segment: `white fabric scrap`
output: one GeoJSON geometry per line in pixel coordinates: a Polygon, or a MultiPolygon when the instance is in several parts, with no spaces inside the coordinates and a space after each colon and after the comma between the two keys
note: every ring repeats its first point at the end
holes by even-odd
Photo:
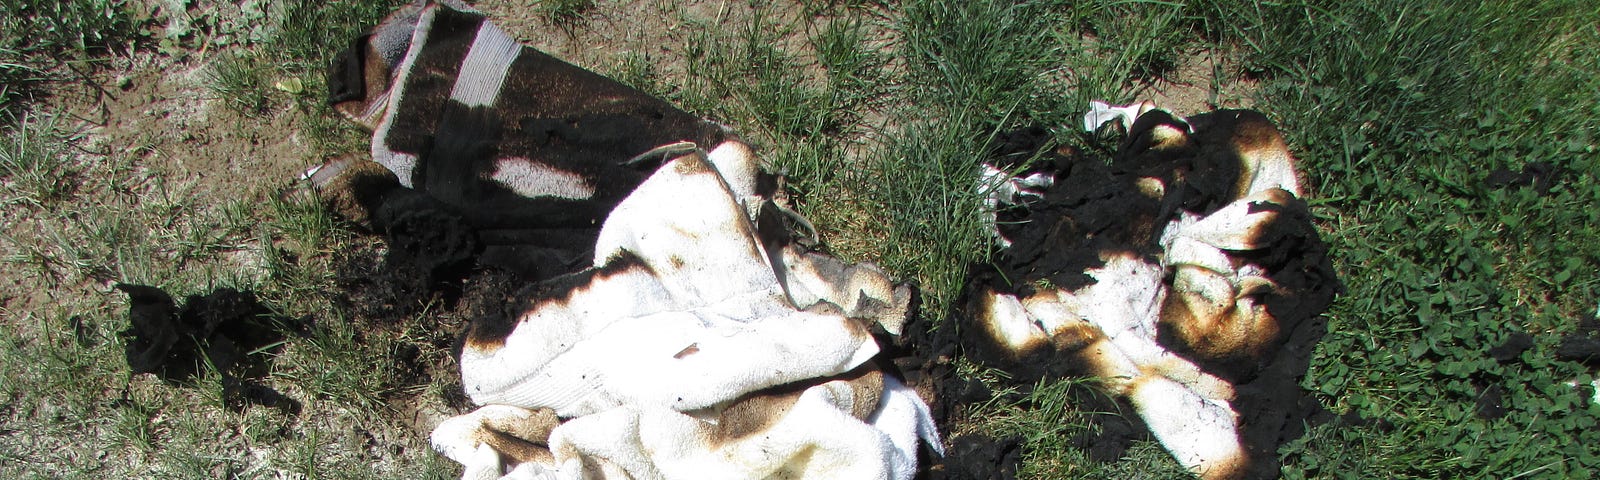
{"type": "Polygon", "coordinates": [[[579,200],[593,198],[596,192],[595,187],[580,174],[546,165],[527,158],[517,157],[504,157],[495,159],[495,172],[491,175],[492,180],[526,198],[552,197],[579,200]]]}
{"type": "Polygon", "coordinates": [[[783,417],[763,433],[717,444],[715,425],[674,410],[646,407],[624,407],[566,422],[552,434],[551,445],[563,475],[580,459],[595,459],[615,465],[633,478],[751,479],[760,478],[875,479],[910,478],[915,468],[915,450],[898,450],[892,437],[875,426],[850,417],[849,389],[829,383],[806,389],[783,417]]]}
{"type": "Polygon", "coordinates": [[[596,267],[623,253],[636,256],[648,267],[594,280],[565,298],[524,314],[503,347],[489,352],[469,347],[462,354],[463,383],[475,403],[554,409],[562,416],[578,416],[625,404],[648,404],[682,410],[700,409],[759,389],[804,379],[836,375],[855,367],[877,353],[877,345],[863,327],[842,316],[798,311],[787,300],[752,227],[717,173],[700,156],[688,156],[664,166],[615,209],[602,228],[596,246],[596,267]],[[696,354],[673,357],[694,345],[696,354]]]}
{"type": "Polygon", "coordinates": [[[1020,177],[986,164],[981,164],[980,176],[977,186],[977,192],[984,197],[985,205],[984,215],[989,234],[1001,248],[1008,248],[1012,243],[1000,233],[998,228],[997,211],[1002,205],[1009,206],[1025,203],[1028,197],[1041,198],[1043,189],[1047,189],[1054,184],[1054,176],[1048,173],[1040,172],[1020,177]]]}
{"type": "Polygon", "coordinates": [[[1125,131],[1131,130],[1134,122],[1143,114],[1155,109],[1154,102],[1146,101],[1137,104],[1121,105],[1114,106],[1102,101],[1092,100],[1090,104],[1090,110],[1084,115],[1084,132],[1094,132],[1107,123],[1115,121],[1120,122],[1125,131]]]}

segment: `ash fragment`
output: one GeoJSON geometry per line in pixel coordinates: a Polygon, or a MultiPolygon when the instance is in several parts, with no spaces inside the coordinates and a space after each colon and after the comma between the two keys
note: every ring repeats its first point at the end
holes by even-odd
{"type": "Polygon", "coordinates": [[[1579,362],[1592,367],[1600,367],[1600,319],[1591,317],[1583,320],[1579,323],[1577,330],[1573,333],[1563,337],[1555,352],[1557,359],[1579,362]]]}
{"type": "Polygon", "coordinates": [[[1489,350],[1488,354],[1498,362],[1505,363],[1518,359],[1523,353],[1532,348],[1534,344],[1532,335],[1522,332],[1515,332],[1509,336],[1504,343],[1489,350]]]}
{"type": "Polygon", "coordinates": [[[928,480],[1015,480],[1021,463],[1022,451],[1022,437],[1010,437],[998,439],[978,434],[970,434],[957,437],[947,451],[942,470],[929,471],[928,480]]]}
{"type": "Polygon", "coordinates": [[[1488,384],[1486,385],[1477,385],[1478,397],[1475,402],[1477,414],[1480,418],[1487,420],[1494,420],[1506,416],[1507,410],[1503,404],[1504,390],[1497,384],[1488,384]]]}
{"type": "Polygon", "coordinates": [[[1234,410],[1239,416],[1239,438],[1251,460],[1248,471],[1243,472],[1242,478],[1279,478],[1281,467],[1277,451],[1280,446],[1304,436],[1308,428],[1330,421],[1331,414],[1312,393],[1298,386],[1307,371],[1316,346],[1327,333],[1326,319],[1318,315],[1299,321],[1288,334],[1278,350],[1249,380],[1241,379],[1235,386],[1234,410]]]}
{"type": "Polygon", "coordinates": [[[150,373],[172,385],[189,386],[209,363],[223,378],[225,404],[236,409],[252,404],[281,409],[293,415],[301,410],[298,402],[256,382],[267,375],[274,353],[281,349],[285,331],[304,335],[307,325],[279,315],[259,303],[253,292],[221,288],[204,295],[190,295],[180,309],[169,294],[159,288],[141,285],[119,284],[115,287],[129,295],[129,328],[120,334],[126,341],[126,357],[133,374],[150,373]]]}
{"type": "Polygon", "coordinates": [[[1498,168],[1485,177],[1484,184],[1491,189],[1532,188],[1541,196],[1548,195],[1553,187],[1557,184],[1564,173],[1560,167],[1547,162],[1532,162],[1523,166],[1520,172],[1514,172],[1505,168],[1498,168]]]}
{"type": "MultiPolygon", "coordinates": [[[[901,378],[927,402],[938,431],[949,432],[958,414],[957,409],[974,396],[972,387],[962,387],[966,381],[955,376],[954,361],[958,355],[958,337],[952,325],[937,327],[917,308],[918,301],[914,295],[911,311],[915,312],[902,327],[902,334],[898,336],[883,334],[876,335],[882,350],[877,358],[883,368],[901,378]]],[[[987,392],[982,392],[983,400],[988,398],[987,392]]]]}
{"type": "MultiPolygon", "coordinates": [[[[999,252],[993,264],[978,266],[973,273],[979,280],[1021,297],[1035,293],[1036,281],[1045,281],[1057,288],[1073,290],[1092,284],[1095,280],[1084,272],[1104,266],[1100,251],[1138,244],[1145,249],[1139,253],[1153,254],[1155,245],[1147,239],[1161,221],[1153,215],[1160,209],[1157,201],[1139,193],[1131,176],[1117,174],[1102,162],[1084,157],[1073,158],[1042,150],[1044,144],[1030,146],[1007,145],[1029,153],[1001,152],[1002,157],[1038,155],[1047,164],[1055,166],[1056,184],[1049,189],[1041,201],[1002,210],[997,213],[997,224],[1003,237],[1013,241],[1012,247],[999,252]]],[[[1013,142],[1034,138],[1028,135],[1016,135],[1013,142]]]]}
{"type": "Polygon", "coordinates": [[[345,294],[339,300],[360,316],[391,324],[416,315],[431,305],[451,303],[460,295],[463,280],[470,274],[482,249],[475,232],[463,223],[460,217],[443,208],[427,208],[433,201],[425,196],[406,190],[385,205],[397,207],[380,209],[375,216],[375,225],[384,234],[387,247],[380,262],[372,252],[352,252],[336,267],[336,281],[345,294]]]}
{"type": "Polygon", "coordinates": [[[421,283],[412,285],[417,293],[441,290],[456,285],[469,273],[481,248],[476,233],[457,215],[442,209],[420,209],[400,212],[386,223],[385,234],[389,248],[384,262],[404,280],[421,283]]]}
{"type": "Polygon", "coordinates": [[[1600,339],[1585,337],[1570,336],[1563,339],[1557,350],[1557,357],[1564,360],[1576,361],[1591,366],[1600,366],[1600,339]]]}

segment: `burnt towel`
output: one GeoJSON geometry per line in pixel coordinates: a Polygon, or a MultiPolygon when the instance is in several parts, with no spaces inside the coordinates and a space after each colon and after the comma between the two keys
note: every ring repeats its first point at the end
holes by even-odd
{"type": "MultiPolygon", "coordinates": [[[[373,129],[370,158],[393,172],[400,186],[426,195],[476,230],[484,246],[480,262],[511,268],[531,278],[545,278],[580,268],[587,262],[597,229],[611,209],[661,164],[664,155],[639,157],[660,146],[686,142],[710,148],[732,137],[727,129],[618,82],[567,63],[519,43],[479,13],[435,4],[405,6],[352,45],[331,65],[329,102],[356,122],[373,129]]],[[[416,199],[383,191],[359,193],[371,201],[358,202],[372,209],[383,208],[385,200],[411,203],[394,208],[415,209],[416,199]]]]}
{"type": "Polygon", "coordinates": [[[783,220],[773,221],[772,185],[751,150],[723,129],[625,86],[520,45],[477,13],[444,5],[420,4],[402,8],[334,63],[331,100],[345,114],[374,130],[371,158],[393,175],[355,183],[339,173],[364,171],[337,163],[311,173],[313,183],[323,186],[379,185],[369,193],[355,192],[340,211],[367,210],[376,225],[392,224],[409,210],[448,210],[474,229],[485,249],[479,262],[512,266],[533,281],[502,314],[475,319],[460,357],[465,392],[483,408],[440,424],[432,436],[435,449],[466,466],[464,478],[911,478],[919,440],[941,450],[927,407],[915,393],[868,361],[879,351],[870,329],[898,332],[911,307],[911,291],[871,265],[851,265],[791,243],[783,220]]]}
{"type": "Polygon", "coordinates": [[[918,439],[941,449],[927,406],[915,393],[868,362],[879,350],[868,329],[893,310],[903,317],[909,298],[904,290],[883,292],[871,287],[874,269],[817,267],[815,258],[793,252],[771,255],[719,168],[702,154],[674,159],[618,206],[600,234],[593,268],[532,287],[505,316],[477,319],[469,332],[461,360],[464,387],[476,403],[517,408],[511,412],[546,411],[567,420],[543,438],[521,438],[547,452],[507,463],[499,438],[498,411],[478,412],[442,424],[433,436],[436,448],[476,472],[511,472],[513,478],[756,478],[791,475],[795,478],[910,478],[915,472],[918,439]],[[788,258],[813,265],[781,264],[788,258]]]}
{"type": "MultiPolygon", "coordinates": [[[[1297,385],[1323,326],[1319,317],[1341,288],[1301,194],[1292,157],[1277,129],[1258,112],[1228,109],[1180,119],[1147,103],[1118,108],[1096,102],[1084,121],[1088,131],[1114,121],[1129,131],[1111,164],[1092,158],[1051,158],[1044,169],[1049,181],[1036,181],[1028,199],[1020,202],[1015,189],[994,188],[994,203],[1016,205],[998,212],[996,225],[1003,247],[994,264],[975,266],[964,309],[975,333],[966,339],[969,354],[1015,372],[1024,382],[1044,376],[1079,375],[1097,378],[1105,388],[1131,404],[1150,431],[1182,465],[1204,478],[1277,477],[1276,448],[1314,404],[1297,385]]],[[[992,172],[979,185],[1005,185],[992,172]]]]}

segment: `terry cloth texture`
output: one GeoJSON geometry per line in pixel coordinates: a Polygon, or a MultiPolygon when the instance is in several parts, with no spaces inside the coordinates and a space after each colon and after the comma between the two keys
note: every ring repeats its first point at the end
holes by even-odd
{"type": "Polygon", "coordinates": [[[515,409],[476,412],[441,425],[432,438],[437,450],[467,466],[468,472],[509,472],[512,478],[824,478],[909,479],[915,474],[919,439],[939,450],[939,440],[926,404],[913,391],[869,362],[880,349],[870,332],[874,325],[903,320],[910,298],[906,288],[876,289],[891,282],[868,267],[818,266],[817,256],[787,247],[773,255],[718,166],[699,153],[676,158],[645,182],[610,215],[599,237],[592,269],[532,286],[503,315],[477,319],[468,332],[461,359],[464,388],[475,403],[515,409]],[[536,418],[535,411],[567,420],[543,435],[516,437],[542,451],[527,458],[485,453],[510,432],[498,426],[506,415],[536,418]]]}
{"type": "MultiPolygon", "coordinates": [[[[1147,103],[1118,108],[1096,102],[1085,119],[1086,130],[1114,121],[1129,130],[1110,165],[1098,159],[1047,151],[1034,167],[1006,164],[1006,157],[1030,158],[1042,145],[1026,146],[1027,133],[1007,136],[1002,143],[1021,152],[1001,152],[991,170],[1049,175],[1011,189],[993,188],[995,204],[1010,205],[997,213],[996,234],[1003,248],[994,263],[974,266],[963,315],[971,324],[965,347],[970,356],[1011,370],[1024,382],[1046,376],[1087,375],[1131,405],[1154,436],[1187,468],[1204,478],[1276,478],[1276,449],[1285,438],[1298,437],[1301,423],[1317,405],[1297,384],[1325,327],[1320,315],[1341,289],[1300,191],[1293,160],[1279,132],[1264,116],[1249,110],[1222,110],[1180,119],[1147,103]]],[[[979,185],[1007,185],[990,172],[979,185]]]]}
{"type": "Polygon", "coordinates": [[[724,127],[708,122],[634,89],[522,45],[478,13],[437,5],[403,7],[370,33],[357,39],[331,65],[329,101],[357,122],[374,129],[370,157],[393,173],[399,186],[425,195],[425,200],[394,192],[395,185],[357,192],[353,203],[368,211],[380,230],[393,211],[416,211],[420,202],[460,217],[475,230],[483,246],[481,262],[510,268],[531,278],[545,278],[578,269],[588,260],[596,232],[610,210],[661,164],[663,155],[639,157],[659,146],[685,142],[710,148],[731,137],[724,127]]]}

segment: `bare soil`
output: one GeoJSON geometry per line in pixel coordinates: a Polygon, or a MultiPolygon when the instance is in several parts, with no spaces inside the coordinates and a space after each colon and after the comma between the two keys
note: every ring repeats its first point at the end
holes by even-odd
{"type": "Polygon", "coordinates": [[[1152,101],[1158,106],[1185,116],[1223,108],[1251,108],[1253,104],[1252,96],[1259,87],[1256,81],[1240,76],[1236,67],[1219,53],[1210,51],[1198,51],[1184,56],[1169,76],[1143,85],[1141,95],[1152,101]]]}

